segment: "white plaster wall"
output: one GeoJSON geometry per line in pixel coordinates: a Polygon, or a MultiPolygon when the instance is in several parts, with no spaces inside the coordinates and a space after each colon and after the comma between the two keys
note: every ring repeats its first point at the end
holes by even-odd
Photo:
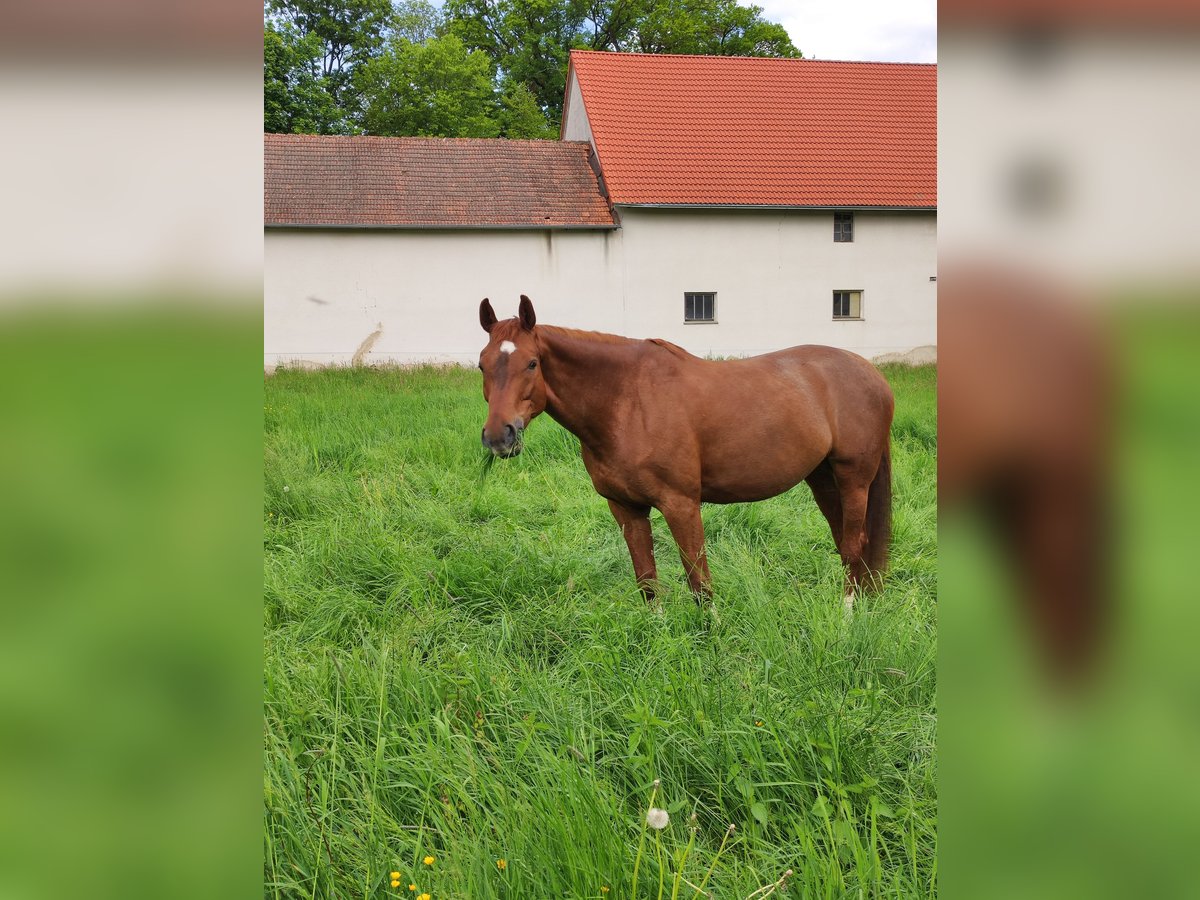
{"type": "Polygon", "coordinates": [[[18,297],[64,291],[75,300],[106,300],[139,292],[161,296],[252,295],[261,276],[262,260],[256,233],[262,220],[263,168],[246,163],[262,156],[262,99],[251,85],[252,66],[173,59],[172,65],[141,61],[134,53],[126,65],[99,65],[74,53],[57,60],[41,55],[36,63],[8,53],[0,61],[0,121],[11,123],[0,174],[0,191],[7,213],[0,217],[0,305],[18,297]]]}
{"type": "Polygon", "coordinates": [[[832,241],[832,212],[694,211],[624,208],[620,231],[329,231],[267,230],[265,241],[265,354],[268,365],[298,360],[347,364],[367,337],[381,330],[365,361],[474,363],[485,340],[476,320],[479,301],[488,295],[500,317],[514,315],[521,292],[533,298],[540,321],[637,337],[664,337],[699,355],[749,355],[803,343],[831,344],[871,357],[936,343],[935,216],[929,213],[856,213],[854,243],[837,244],[832,241]],[[716,291],[718,324],[683,324],[683,292],[716,291]],[[832,292],[837,289],[863,290],[864,321],[832,321],[832,292]]]}
{"type": "Polygon", "coordinates": [[[264,327],[265,362],[269,365],[300,360],[326,364],[348,364],[364,340],[381,330],[365,361],[408,363],[428,361],[475,364],[486,339],[477,321],[480,299],[489,297],[499,317],[515,316],[520,293],[533,297],[539,315],[549,322],[569,322],[590,329],[618,331],[621,288],[620,235],[612,231],[440,231],[290,230],[268,229],[265,235],[264,327]]]}
{"type": "Polygon", "coordinates": [[[936,216],[932,213],[855,212],[854,242],[834,243],[831,211],[696,211],[622,208],[626,334],[664,337],[699,355],[750,355],[804,343],[826,344],[852,350],[869,358],[936,342],[936,256],[936,216]],[[683,324],[683,292],[713,291],[717,292],[716,324],[683,324]],[[863,321],[833,321],[832,312],[833,290],[863,290],[863,321]]]}
{"type": "Polygon", "coordinates": [[[586,141],[594,145],[592,133],[577,78],[573,70],[570,74],[570,82],[568,86],[567,100],[562,129],[562,140],[569,141],[586,141]]]}
{"type": "Polygon", "coordinates": [[[1194,31],[1099,29],[1046,34],[1033,47],[1023,31],[953,30],[940,36],[938,165],[945,258],[1010,264],[1023,270],[1039,269],[1051,276],[1109,290],[1114,283],[1139,291],[1200,281],[1200,255],[1197,251],[1195,211],[1200,202],[1200,180],[1196,176],[1200,139],[1197,87],[1200,82],[1200,36],[1194,31]],[[1018,202],[1016,174],[1032,164],[1045,170],[1052,180],[1048,200],[1034,209],[1018,202]]]}

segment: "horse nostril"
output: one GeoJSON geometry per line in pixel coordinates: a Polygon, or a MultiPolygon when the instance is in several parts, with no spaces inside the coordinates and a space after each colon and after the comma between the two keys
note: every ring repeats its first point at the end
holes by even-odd
{"type": "Polygon", "coordinates": [[[512,424],[505,424],[505,442],[506,446],[510,446],[516,442],[516,430],[512,424]]]}
{"type": "Polygon", "coordinates": [[[486,447],[488,446],[488,441],[486,435],[486,428],[481,429],[481,440],[482,444],[486,447]]]}

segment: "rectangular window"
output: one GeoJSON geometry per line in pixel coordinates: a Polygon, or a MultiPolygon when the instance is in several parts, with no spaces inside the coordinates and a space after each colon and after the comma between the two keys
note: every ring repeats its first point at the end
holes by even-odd
{"type": "Polygon", "coordinates": [[[684,292],[684,302],[685,322],[715,323],[715,302],[716,294],[712,292],[684,292]]]}
{"type": "Polygon", "coordinates": [[[862,319],[862,291],[833,291],[833,319],[858,320],[862,319]]]}
{"type": "Polygon", "coordinates": [[[834,242],[853,242],[853,223],[854,221],[852,212],[834,212],[834,242]]]}

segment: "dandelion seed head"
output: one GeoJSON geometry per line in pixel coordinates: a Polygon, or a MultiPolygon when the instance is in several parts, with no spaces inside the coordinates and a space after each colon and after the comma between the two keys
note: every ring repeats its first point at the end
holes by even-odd
{"type": "Polygon", "coordinates": [[[648,825],[656,830],[660,830],[666,827],[669,823],[669,815],[667,811],[659,808],[651,807],[648,811],[646,820],[648,825]]]}

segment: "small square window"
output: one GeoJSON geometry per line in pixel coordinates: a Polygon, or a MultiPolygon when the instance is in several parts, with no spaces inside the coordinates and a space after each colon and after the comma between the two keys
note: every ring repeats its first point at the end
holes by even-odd
{"type": "Polygon", "coordinates": [[[857,290],[853,291],[833,291],[833,316],[835,320],[841,319],[848,320],[862,320],[862,291],[857,290]]]}
{"type": "Polygon", "coordinates": [[[852,212],[834,212],[834,242],[853,242],[853,231],[854,217],[852,212]]]}
{"type": "Polygon", "coordinates": [[[710,323],[715,323],[715,292],[685,292],[684,298],[685,312],[685,322],[710,323]]]}

